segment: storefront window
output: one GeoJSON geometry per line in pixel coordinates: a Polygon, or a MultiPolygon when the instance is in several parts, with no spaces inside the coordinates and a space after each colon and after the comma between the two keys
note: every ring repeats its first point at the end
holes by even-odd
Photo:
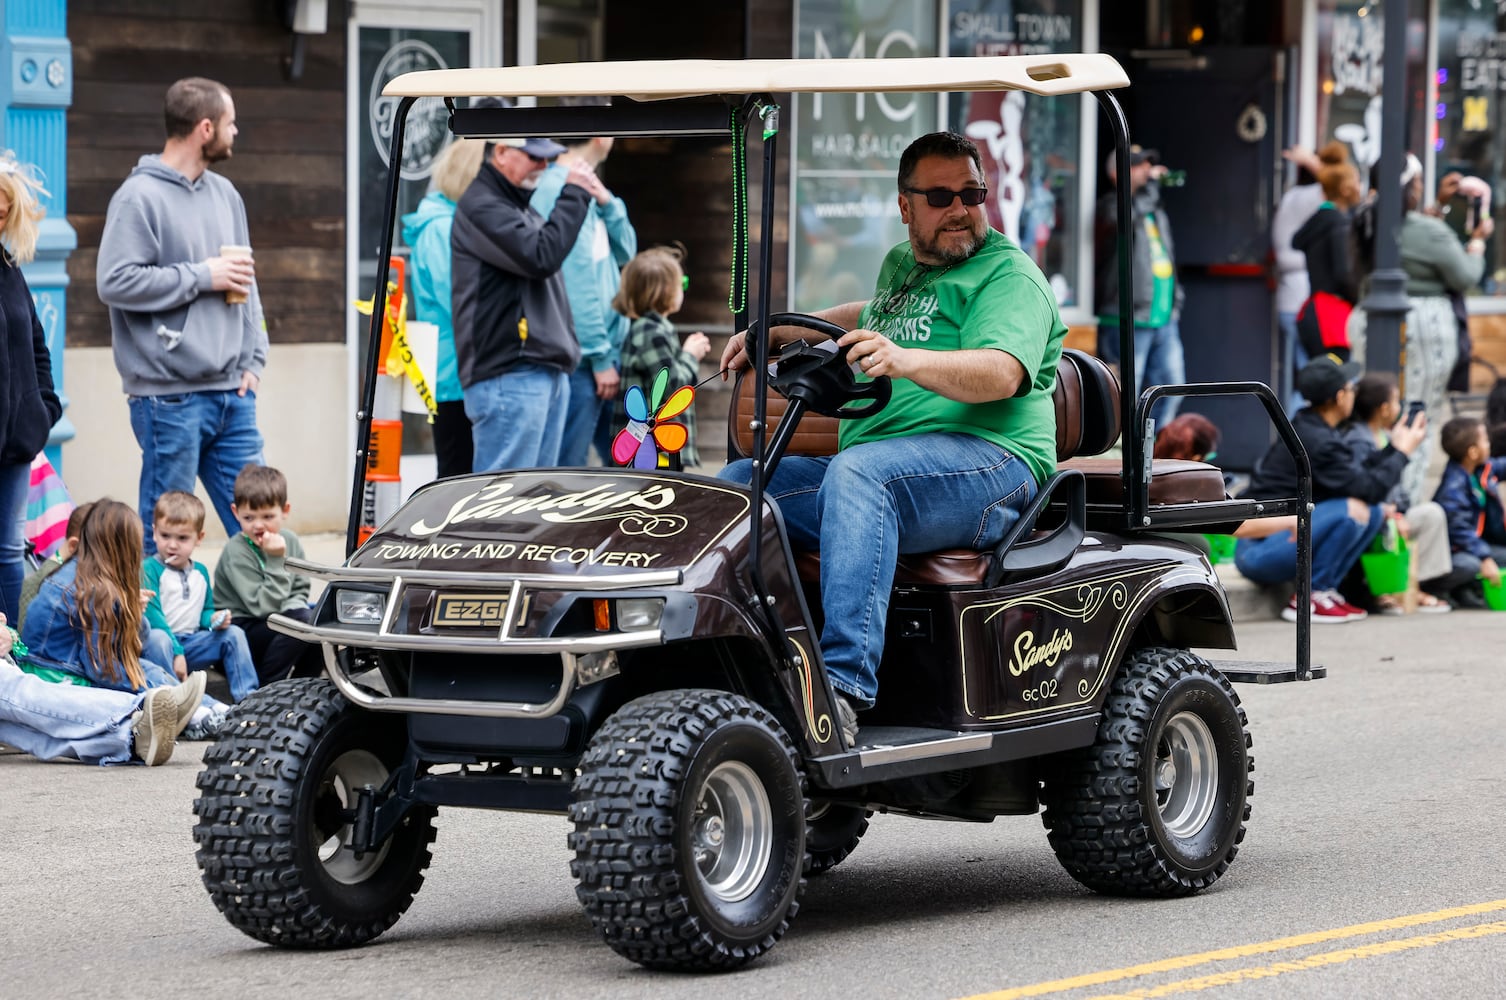
{"type": "MultiPolygon", "coordinates": [[[[938,100],[930,94],[797,94],[793,189],[792,307],[808,311],[871,297],[885,252],[907,236],[896,207],[896,176],[900,155],[912,139],[937,128],[938,100]]],[[[934,3],[895,3],[890,0],[802,0],[798,7],[797,56],[801,58],[858,58],[897,59],[937,55],[937,11],[934,3]]]]}
{"type": "Polygon", "coordinates": [[[1506,188],[1506,120],[1502,97],[1506,94],[1506,20],[1498,13],[1501,5],[1470,0],[1438,0],[1438,48],[1435,158],[1437,177],[1453,172],[1484,179],[1494,193],[1488,202],[1462,195],[1440,206],[1446,222],[1464,238],[1474,229],[1479,213],[1487,210],[1496,219],[1497,233],[1487,244],[1483,293],[1506,299],[1506,269],[1502,269],[1502,223],[1506,221],[1498,203],[1506,188]]]}
{"type": "MultiPolygon", "coordinates": [[[[1382,77],[1385,4],[1360,0],[1318,0],[1318,74],[1317,131],[1319,147],[1334,138],[1347,143],[1363,177],[1380,158],[1382,77]]],[[[1426,0],[1410,0],[1407,36],[1407,110],[1405,147],[1422,157],[1434,133],[1429,119],[1423,114],[1427,98],[1426,75],[1426,0]]]]}
{"type": "MultiPolygon", "coordinates": [[[[1035,97],[1018,93],[952,95],[944,102],[929,94],[800,95],[796,98],[792,236],[792,307],[807,310],[869,297],[885,252],[907,236],[895,206],[895,180],[900,154],[915,137],[944,126],[968,135],[979,147],[990,195],[986,205],[990,225],[1015,239],[1043,268],[1064,307],[1082,302],[1079,258],[1083,235],[1080,174],[1082,99],[1035,97]]],[[[904,58],[922,56],[1022,55],[1083,50],[1082,0],[950,0],[938,45],[938,5],[932,1],[898,5],[890,0],[801,0],[797,8],[798,58],[904,58]]]]}
{"type": "MultiPolygon", "coordinates": [[[[1017,242],[1038,264],[1051,282],[1059,304],[1067,308],[1083,301],[1078,278],[1080,234],[1081,127],[1083,108],[1082,99],[1031,96],[1016,91],[950,95],[947,118],[949,127],[970,137],[979,146],[990,194],[986,203],[990,224],[1017,242]]],[[[1028,55],[1082,51],[1081,0],[952,0],[948,7],[947,54],[954,56],[1028,55]]]]}

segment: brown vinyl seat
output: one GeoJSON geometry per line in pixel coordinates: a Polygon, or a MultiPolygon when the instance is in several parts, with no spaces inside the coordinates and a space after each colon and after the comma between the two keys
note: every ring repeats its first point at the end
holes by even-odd
{"type": "MultiPolygon", "coordinates": [[[[1088,509],[1121,508],[1125,500],[1122,465],[1119,459],[1096,457],[1116,444],[1120,434],[1119,385],[1116,374],[1095,356],[1071,349],[1062,351],[1053,398],[1056,421],[1058,470],[1077,470],[1085,476],[1088,509]]],[[[895,577],[895,586],[936,585],[944,586],[981,585],[989,569],[993,553],[962,549],[900,556],[895,577]]],[[[1154,460],[1149,495],[1151,505],[1215,502],[1226,499],[1223,477],[1218,467],[1199,462],[1154,460]]],[[[744,459],[752,454],[753,381],[739,371],[729,412],[729,454],[744,459]]],[[[794,435],[786,454],[820,456],[836,454],[838,420],[807,412],[794,435]]],[[[819,581],[819,555],[808,551],[797,558],[797,567],[803,580],[819,581]]],[[[788,407],[787,399],[770,391],[766,411],[771,432],[788,407]]]]}

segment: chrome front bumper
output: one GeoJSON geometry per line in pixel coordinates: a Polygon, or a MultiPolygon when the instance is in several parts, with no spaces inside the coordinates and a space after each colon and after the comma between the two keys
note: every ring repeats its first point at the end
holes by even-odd
{"type": "Polygon", "coordinates": [[[496,574],[431,570],[391,571],[360,567],[331,567],[291,557],[286,563],[291,571],[333,583],[387,584],[388,592],[382,620],[375,631],[342,625],[310,625],[277,613],[267,619],[272,630],[322,646],[327,673],[340,692],[355,705],[378,711],[521,719],[550,717],[560,711],[580,683],[580,659],[588,654],[663,645],[663,629],[556,638],[519,638],[512,635],[516,617],[510,611],[495,636],[435,636],[393,632],[393,625],[408,585],[449,586],[508,594],[508,608],[516,608],[526,591],[553,590],[617,591],[677,586],[682,581],[679,570],[569,578],[550,574],[496,574]],[[508,702],[404,697],[379,693],[358,685],[342,666],[335,650],[340,646],[409,651],[487,653],[504,655],[555,654],[561,656],[562,674],[559,689],[548,702],[508,702]]]}

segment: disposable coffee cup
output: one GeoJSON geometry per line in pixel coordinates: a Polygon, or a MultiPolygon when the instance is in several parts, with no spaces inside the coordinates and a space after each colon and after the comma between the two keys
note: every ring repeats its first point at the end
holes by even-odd
{"type": "MultiPolygon", "coordinates": [[[[220,256],[224,258],[237,259],[252,259],[253,253],[251,246],[226,244],[220,247],[220,256]]],[[[248,302],[248,295],[243,292],[239,292],[232,289],[225,292],[225,299],[228,304],[242,304],[248,302]]]]}

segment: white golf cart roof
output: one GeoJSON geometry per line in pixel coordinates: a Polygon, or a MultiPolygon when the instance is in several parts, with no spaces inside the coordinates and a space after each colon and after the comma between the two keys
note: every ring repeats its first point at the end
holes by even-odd
{"type": "Polygon", "coordinates": [[[882,59],[802,59],[626,61],[425,71],[400,75],[383,87],[384,97],[469,97],[494,96],[567,97],[615,94],[641,101],[728,94],[735,95],[793,92],[962,92],[1016,90],[1047,96],[1126,87],[1130,81],[1114,57],[1100,53],[974,57],[882,59]]]}

